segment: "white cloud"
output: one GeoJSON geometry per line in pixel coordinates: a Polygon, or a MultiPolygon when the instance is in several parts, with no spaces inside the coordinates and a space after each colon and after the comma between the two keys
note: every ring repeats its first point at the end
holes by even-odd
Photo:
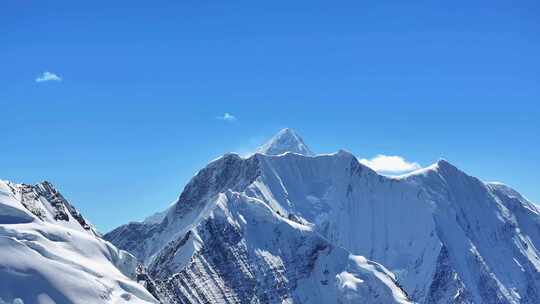
{"type": "Polygon", "coordinates": [[[221,116],[218,116],[217,119],[229,122],[233,122],[237,120],[235,116],[229,113],[225,113],[221,116]]]}
{"type": "Polygon", "coordinates": [[[378,155],[371,159],[361,159],[360,162],[378,172],[389,173],[401,173],[413,171],[422,168],[419,164],[415,162],[410,162],[406,161],[403,157],[397,156],[378,155]]]}
{"type": "Polygon", "coordinates": [[[57,75],[57,74],[46,71],[47,72],[44,72],[34,80],[37,82],[41,82],[54,81],[60,81],[63,79],[57,75]]]}

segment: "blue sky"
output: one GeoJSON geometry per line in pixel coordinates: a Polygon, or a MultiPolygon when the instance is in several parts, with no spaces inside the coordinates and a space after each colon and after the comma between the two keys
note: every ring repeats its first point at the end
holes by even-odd
{"type": "Polygon", "coordinates": [[[507,182],[535,202],[540,202],[540,156],[540,4],[536,1],[445,1],[340,1],[215,2],[207,1],[91,1],[4,1],[0,10],[0,178],[27,183],[50,180],[102,231],[162,209],[177,198],[186,182],[210,160],[228,151],[248,152],[283,127],[294,128],[315,152],[332,152],[344,147],[361,158],[372,158],[378,154],[397,155],[426,167],[441,157],[483,180],[507,182]],[[227,113],[237,119],[218,119],[227,113]]]}

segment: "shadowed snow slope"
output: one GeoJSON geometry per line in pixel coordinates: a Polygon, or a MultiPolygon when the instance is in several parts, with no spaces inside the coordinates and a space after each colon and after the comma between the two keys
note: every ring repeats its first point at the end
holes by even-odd
{"type": "Polygon", "coordinates": [[[275,155],[256,154],[245,159],[231,153],[211,163],[194,177],[160,223],[133,223],[118,228],[106,235],[107,239],[145,261],[152,276],[158,280],[162,295],[172,303],[203,303],[207,301],[245,303],[255,300],[265,303],[361,303],[385,303],[404,300],[400,290],[389,279],[392,275],[413,301],[423,303],[540,303],[540,262],[538,248],[540,244],[540,216],[537,208],[507,186],[482,182],[442,160],[430,167],[401,177],[384,177],[363,165],[350,153],[341,151],[334,154],[309,157],[295,153],[275,155]],[[365,265],[351,262],[365,259],[353,255],[362,255],[385,266],[391,273],[378,266],[375,272],[365,272],[365,265]]]}
{"type": "Polygon", "coordinates": [[[87,221],[49,183],[45,182],[35,186],[14,184],[0,180],[0,303],[158,303],[143,287],[129,278],[135,278],[136,259],[130,254],[117,248],[101,238],[87,221]]]}

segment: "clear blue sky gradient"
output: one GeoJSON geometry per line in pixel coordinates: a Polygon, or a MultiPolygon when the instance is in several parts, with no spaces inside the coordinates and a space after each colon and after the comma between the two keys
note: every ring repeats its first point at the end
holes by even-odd
{"type": "Polygon", "coordinates": [[[283,127],[291,127],[301,134],[315,152],[333,152],[343,147],[360,157],[372,157],[377,154],[398,155],[427,166],[442,157],[482,180],[507,182],[534,202],[540,202],[540,121],[540,5],[538,1],[418,1],[270,1],[91,1],[4,1],[0,6],[0,178],[30,184],[50,179],[102,232],[162,209],[177,198],[186,182],[209,161],[228,151],[247,152],[283,127]],[[34,79],[44,71],[56,72],[64,81],[35,83],[34,79]],[[227,112],[238,118],[234,123],[215,119],[227,112]]]}

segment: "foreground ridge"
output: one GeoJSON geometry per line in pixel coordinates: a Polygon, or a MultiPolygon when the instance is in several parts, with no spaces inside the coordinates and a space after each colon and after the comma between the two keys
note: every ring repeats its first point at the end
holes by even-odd
{"type": "Polygon", "coordinates": [[[154,297],[141,285],[135,282],[137,260],[130,254],[103,240],[89,222],[47,181],[36,185],[16,184],[0,180],[0,303],[157,303],[154,297]]]}

